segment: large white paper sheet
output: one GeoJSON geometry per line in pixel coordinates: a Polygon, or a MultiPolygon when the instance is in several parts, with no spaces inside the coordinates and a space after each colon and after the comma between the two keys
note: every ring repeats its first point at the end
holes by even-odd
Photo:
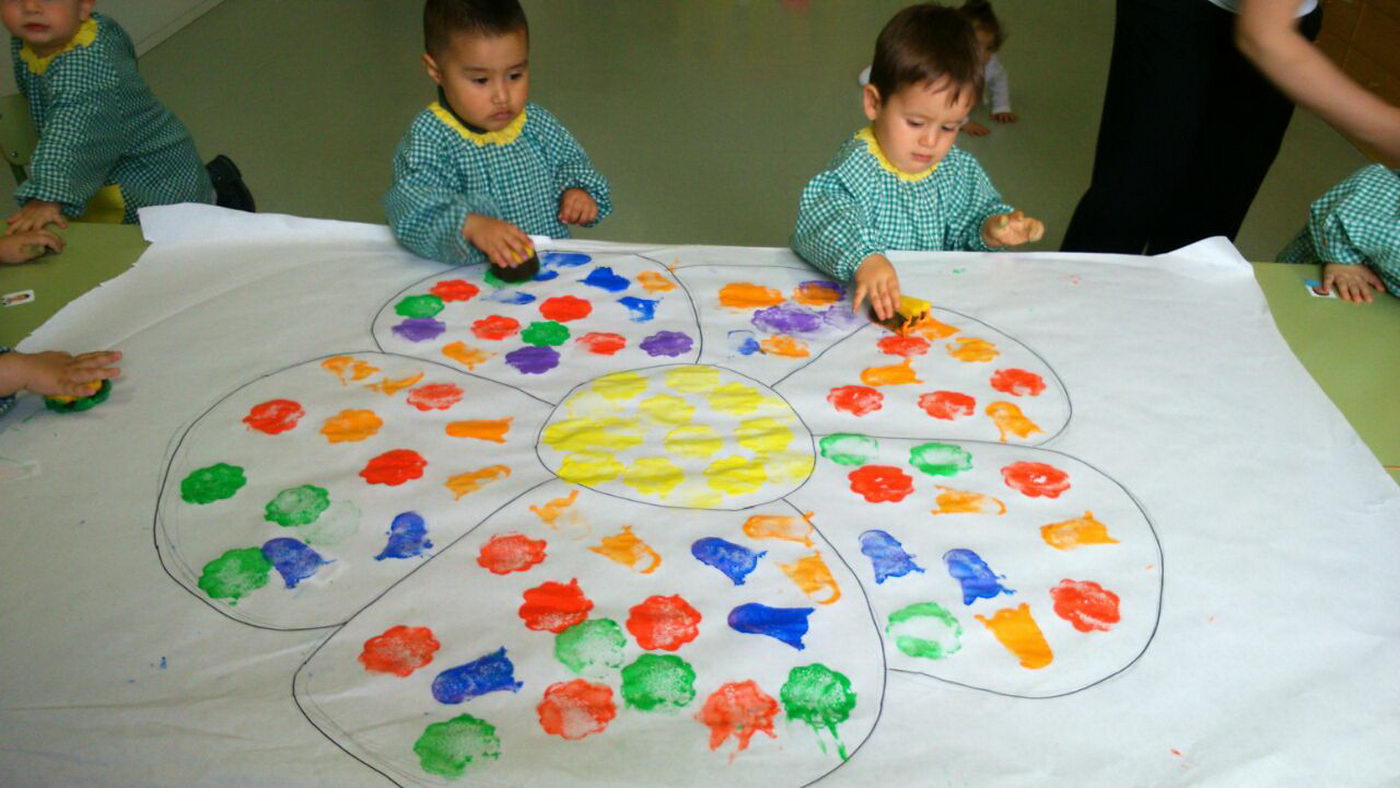
{"type": "Polygon", "coordinates": [[[384,228],[182,206],[142,214],[152,246],[133,270],[66,308],[21,347],[119,347],[126,370],[107,403],[81,416],[58,416],[25,399],[0,425],[0,603],[9,633],[0,644],[0,782],[90,784],[222,782],[462,784],[586,783],[891,784],[1384,784],[1400,773],[1400,622],[1389,610],[1400,589],[1400,493],[1279,338],[1246,263],[1222,240],[1158,258],[949,254],[899,256],[904,290],[935,302],[934,322],[904,339],[849,317],[849,297],[784,250],[555,242],[540,279],[515,290],[402,252],[384,228]]]}

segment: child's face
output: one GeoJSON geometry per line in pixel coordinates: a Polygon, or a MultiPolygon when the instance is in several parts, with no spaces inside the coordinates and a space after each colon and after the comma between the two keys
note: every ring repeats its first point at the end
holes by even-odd
{"type": "Polygon", "coordinates": [[[450,46],[436,57],[425,53],[423,60],[430,78],[442,87],[452,109],[470,124],[491,131],[497,131],[509,125],[523,110],[528,94],[528,41],[526,31],[520,30],[502,35],[488,36],[460,33],[452,35],[450,46]]]}
{"type": "Polygon", "coordinates": [[[61,49],[71,41],[81,24],[90,17],[94,0],[0,0],[0,18],[11,34],[25,42],[40,56],[45,56],[61,49]]]}
{"type": "Polygon", "coordinates": [[[958,133],[966,122],[975,100],[974,91],[964,87],[959,98],[950,102],[955,87],[945,80],[937,84],[923,83],[905,86],[883,101],[874,85],[867,85],[863,93],[866,114],[871,121],[874,134],[885,155],[896,168],[911,174],[923,173],[942,160],[954,143],[958,133]]]}
{"type": "Polygon", "coordinates": [[[984,67],[994,53],[993,46],[996,38],[995,33],[984,27],[978,26],[974,28],[977,40],[979,63],[984,67]]]}

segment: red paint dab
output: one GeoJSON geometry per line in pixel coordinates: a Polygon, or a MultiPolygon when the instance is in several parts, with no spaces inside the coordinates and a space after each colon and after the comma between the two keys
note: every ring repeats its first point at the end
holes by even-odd
{"type": "Polygon", "coordinates": [[[1010,487],[1029,497],[1039,497],[1056,498],[1071,487],[1068,474],[1063,471],[1044,463],[1016,462],[1003,468],[1002,473],[1005,483],[1010,487]]]}
{"type": "Polygon", "coordinates": [[[493,535],[480,549],[477,563],[494,574],[503,575],[512,572],[523,572],[540,563],[546,558],[546,540],[533,540],[519,533],[493,535]]]}
{"type": "Polygon", "coordinates": [[[518,612],[528,629],[558,633],[586,620],[588,612],[595,605],[584,594],[575,578],[566,585],[554,582],[548,582],[523,592],[524,603],[518,612]]]}
{"type": "Polygon", "coordinates": [[[591,683],[582,679],[552,684],[545,690],[544,698],[537,707],[540,724],[545,732],[569,740],[578,740],[590,735],[603,732],[610,721],[616,717],[616,708],[611,687],[600,683],[591,683]]]}
{"type": "Polygon", "coordinates": [[[407,402],[421,411],[435,410],[446,410],[459,402],[463,396],[463,390],[454,384],[428,384],[412,390],[407,398],[407,402]]]}
{"type": "Polygon", "coordinates": [[[588,352],[599,355],[612,355],[625,347],[627,343],[626,337],[615,333],[607,333],[591,332],[575,339],[576,343],[584,346],[588,352]]]}
{"type": "Polygon", "coordinates": [[[386,452],[372,459],[359,474],[368,483],[396,486],[413,479],[420,478],[427,463],[417,452],[406,449],[399,449],[386,452]]]}
{"type": "Polygon", "coordinates": [[[363,650],[358,658],[364,665],[366,671],[385,673],[406,677],[417,669],[429,664],[440,645],[429,628],[397,625],[380,634],[365,641],[363,650]]]}
{"type": "Polygon", "coordinates": [[[970,416],[975,413],[976,399],[963,393],[948,391],[936,391],[922,395],[918,401],[919,406],[932,417],[944,420],[953,420],[970,416]]]}
{"type": "Polygon", "coordinates": [[[1037,374],[1022,369],[1003,369],[994,373],[990,380],[990,385],[998,391],[1015,396],[1039,396],[1044,390],[1046,386],[1044,380],[1037,374]]]}
{"type": "Polygon", "coordinates": [[[755,733],[762,732],[776,739],[773,723],[779,708],[777,701],[762,691],[753,680],[725,683],[709,697],[695,719],[710,728],[709,748],[716,751],[731,735],[738,740],[738,751],[745,751],[755,733]]]}
{"type": "Polygon", "coordinates": [[[503,340],[518,333],[520,329],[520,325],[518,321],[510,317],[498,315],[492,315],[473,323],[471,331],[474,335],[483,340],[491,340],[498,341],[503,340]]]}
{"type": "Polygon", "coordinates": [[[592,306],[590,302],[584,299],[566,295],[547,299],[539,306],[539,311],[546,319],[562,323],[587,317],[592,312],[592,306]]]}
{"type": "Polygon", "coordinates": [[[243,421],[249,428],[271,435],[278,434],[295,428],[305,413],[299,403],[284,398],[261,403],[253,407],[243,421]]]}
{"type": "Polygon", "coordinates": [[[883,395],[878,390],[868,387],[851,385],[831,389],[827,399],[837,410],[847,412],[859,417],[880,409],[883,402],[883,395]]]}
{"type": "Polygon", "coordinates": [[[1054,603],[1053,607],[1056,614],[1082,632],[1107,631],[1120,620],[1119,596],[1091,581],[1076,581],[1065,579],[1049,591],[1054,603]]]}
{"type": "Polygon", "coordinates": [[[877,344],[882,353],[909,358],[913,356],[926,354],[930,347],[930,343],[922,337],[914,335],[905,336],[894,334],[883,337],[877,344]]]}
{"type": "Polygon", "coordinates": [[[865,498],[869,502],[898,502],[914,492],[912,478],[896,467],[868,465],[860,468],[848,474],[851,490],[865,498]]]}
{"type": "Polygon", "coordinates": [[[650,597],[642,603],[631,608],[626,627],[643,649],[675,651],[698,636],[698,626],[703,616],[678,595],[667,597],[659,596],[650,597]]]}
{"type": "Polygon", "coordinates": [[[479,294],[479,288],[473,284],[460,280],[450,280],[440,282],[434,285],[430,292],[445,302],[462,302],[467,301],[479,294]]]}

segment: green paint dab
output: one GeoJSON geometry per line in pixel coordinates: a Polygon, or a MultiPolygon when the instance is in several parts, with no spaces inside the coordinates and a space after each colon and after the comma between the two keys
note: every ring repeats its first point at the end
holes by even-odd
{"type": "Polygon", "coordinates": [[[960,650],[963,628],[955,616],[934,601],[909,605],[891,614],[885,631],[894,638],[896,647],[907,656],[937,660],[948,657],[960,650]]]}
{"type": "Polygon", "coordinates": [[[231,549],[204,566],[198,586],[214,599],[228,599],[232,605],[247,594],[267,584],[272,567],[260,548],[231,549]]]}
{"type": "Polygon", "coordinates": [[[438,296],[427,294],[406,297],[399,302],[395,308],[396,313],[407,318],[433,318],[444,309],[444,303],[438,296]]]}
{"type": "Polygon", "coordinates": [[[696,695],[694,684],[696,674],[691,666],[677,655],[643,654],[634,662],[621,670],[622,681],[621,692],[627,706],[637,708],[643,711],[651,711],[661,708],[680,708],[690,703],[696,695]]]}
{"type": "Polygon", "coordinates": [[[934,442],[930,442],[915,447],[910,450],[909,463],[925,474],[935,476],[950,476],[972,469],[972,455],[966,450],[956,445],[934,442]]]}
{"type": "Polygon", "coordinates": [[[620,626],[613,620],[604,618],[588,620],[560,632],[556,637],[554,653],[557,659],[576,674],[600,678],[621,667],[627,641],[620,626]]]}
{"type": "Polygon", "coordinates": [[[181,497],[185,502],[195,504],[206,504],[230,498],[247,483],[243,468],[223,463],[217,464],[193,471],[181,483],[181,497]]]}
{"type": "Polygon", "coordinates": [[[788,718],[805,722],[819,733],[822,728],[828,730],[836,741],[840,758],[844,761],[848,756],[836,730],[837,726],[848,719],[856,704],[856,696],[847,677],[819,663],[796,667],[791,670],[787,681],[781,689],[780,697],[788,718]]]}
{"type": "Polygon", "coordinates": [[[820,439],[820,449],[822,456],[834,463],[849,466],[862,466],[868,464],[875,459],[878,451],[878,440],[861,434],[835,433],[820,439]]]}
{"type": "Polygon", "coordinates": [[[541,322],[532,322],[521,334],[522,340],[528,344],[536,346],[547,346],[552,347],[564,344],[570,337],[569,329],[560,323],[552,321],[543,321],[541,322]]]}
{"type": "Polygon", "coordinates": [[[285,527],[304,525],[315,522],[330,505],[328,491],[310,484],[281,491],[274,499],[265,506],[265,519],[285,527]]]}
{"type": "Polygon", "coordinates": [[[429,724],[415,743],[413,749],[420,759],[420,764],[427,773],[449,778],[459,778],[464,774],[468,765],[486,759],[494,760],[500,757],[500,741],[492,724],[468,714],[462,714],[448,721],[429,724]]]}
{"type": "Polygon", "coordinates": [[[487,265],[485,273],[483,277],[485,283],[497,289],[512,287],[518,287],[525,282],[508,282],[500,278],[491,270],[491,266],[487,265]]]}

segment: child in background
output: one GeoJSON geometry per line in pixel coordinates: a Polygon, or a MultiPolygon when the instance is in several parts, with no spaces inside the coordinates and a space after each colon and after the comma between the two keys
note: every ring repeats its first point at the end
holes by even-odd
{"type": "Polygon", "coordinates": [[[927,251],[950,250],[990,251],[1041,239],[1044,225],[1005,204],[974,157],[952,146],[982,88],[976,38],[970,22],[957,11],[929,3],[904,8],[885,26],[877,41],[870,83],[863,88],[864,111],[872,124],[844,142],[830,166],[811,180],[801,195],[792,248],[804,259],[842,281],[855,281],[854,308],[868,297],[878,320],[890,318],[899,302],[899,277],[884,252],[891,249],[927,251]]]}
{"type": "Polygon", "coordinates": [[[1377,164],[1365,167],[1335,186],[1311,205],[1309,223],[1279,256],[1282,262],[1322,264],[1322,288],[1329,293],[1335,288],[1340,298],[1355,303],[1370,303],[1373,299],[1371,291],[1387,291],[1400,297],[1400,172],[1377,164]]]}
{"type": "Polygon", "coordinates": [[[451,263],[490,262],[512,268],[534,254],[528,234],[569,237],[568,225],[593,226],[611,211],[608,181],[593,168],[585,152],[555,117],[538,104],[528,103],[528,23],[517,0],[427,0],[424,15],[426,53],[421,57],[430,78],[438,85],[438,100],[417,116],[395,152],[393,182],[384,199],[388,222],[399,242],[421,256],[451,263]]]}
{"type": "Polygon", "coordinates": [[[25,390],[46,396],[86,396],[93,393],[93,384],[120,375],[120,370],[112,365],[120,360],[122,354],[117,351],[105,351],[86,353],[75,357],[67,353],[54,351],[30,354],[14,351],[5,346],[0,346],[0,417],[12,407],[17,392],[25,390]]]}
{"type": "Polygon", "coordinates": [[[88,220],[136,222],[139,207],[185,202],[214,203],[216,194],[186,127],[156,99],[137,70],[134,48],[126,32],[111,19],[92,12],[93,0],[0,0],[0,17],[11,34],[14,70],[21,93],[26,97],[40,139],[31,159],[29,178],[14,193],[22,209],[8,218],[8,233],[42,230],[50,223],[66,226],[65,217],[81,217],[88,220]]]}

